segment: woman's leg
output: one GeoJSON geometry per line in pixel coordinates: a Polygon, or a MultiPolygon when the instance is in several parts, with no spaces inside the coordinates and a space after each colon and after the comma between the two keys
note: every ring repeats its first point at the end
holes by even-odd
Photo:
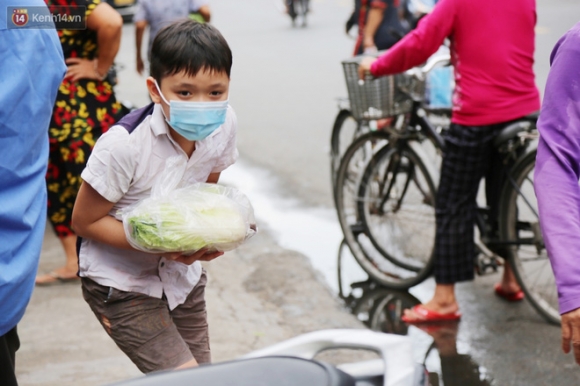
{"type": "Polygon", "coordinates": [[[65,252],[65,265],[54,270],[47,274],[37,276],[36,281],[36,285],[43,285],[57,282],[61,282],[71,280],[79,280],[78,274],[78,259],[76,251],[76,244],[77,236],[73,234],[59,238],[65,252]]]}
{"type": "MultiPolygon", "coordinates": [[[[436,286],[433,298],[424,304],[423,308],[441,314],[451,314],[457,312],[459,307],[454,292],[454,285],[458,282],[472,280],[474,276],[475,247],[474,242],[474,225],[477,208],[476,199],[480,182],[487,168],[494,135],[493,129],[489,126],[481,127],[470,127],[453,124],[446,139],[447,146],[441,169],[441,176],[436,201],[436,236],[434,254],[434,270],[436,286]]],[[[423,319],[420,315],[416,315],[412,310],[406,310],[407,320],[419,320],[423,319]]]]}
{"type": "MultiPolygon", "coordinates": [[[[492,237],[499,237],[499,202],[501,194],[502,185],[506,182],[506,177],[504,173],[505,166],[503,162],[503,158],[494,147],[491,155],[488,169],[485,176],[486,196],[487,205],[490,209],[490,220],[492,227],[492,237]]],[[[509,262],[505,257],[505,251],[498,249],[493,251],[504,258],[504,268],[501,282],[495,285],[500,287],[504,294],[514,294],[520,292],[521,288],[518,283],[509,262]]]]}
{"type": "Polygon", "coordinates": [[[71,227],[72,212],[75,200],[82,181],[80,176],[86,164],[86,160],[93,146],[83,141],[76,141],[72,143],[68,141],[59,142],[51,138],[49,158],[49,165],[46,176],[48,195],[48,219],[63,247],[65,255],[65,264],[47,274],[39,275],[36,279],[36,284],[44,285],[67,281],[75,281],[79,279],[77,275],[78,269],[78,258],[76,250],[76,236],[71,227]]]}

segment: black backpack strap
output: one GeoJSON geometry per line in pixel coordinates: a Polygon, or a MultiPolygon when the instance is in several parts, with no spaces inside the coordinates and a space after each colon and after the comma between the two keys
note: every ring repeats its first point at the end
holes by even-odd
{"type": "Polygon", "coordinates": [[[153,102],[143,107],[138,109],[137,109],[125,115],[122,119],[118,121],[115,125],[119,125],[125,128],[129,133],[133,132],[135,128],[139,126],[139,125],[147,116],[152,115],[154,108],[154,104],[153,102]]]}

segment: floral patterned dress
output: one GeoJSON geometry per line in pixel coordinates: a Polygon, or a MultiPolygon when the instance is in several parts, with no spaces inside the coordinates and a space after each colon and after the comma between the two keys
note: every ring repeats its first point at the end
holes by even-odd
{"type": "MultiPolygon", "coordinates": [[[[115,97],[112,85],[109,81],[83,79],[73,82],[65,78],[59,89],[49,129],[50,149],[48,168],[46,178],[48,193],[48,219],[59,237],[73,235],[71,228],[72,209],[81,183],[80,177],[92,149],[97,139],[122,116],[122,107],[115,97]]],[[[88,29],[83,30],[59,30],[58,33],[65,58],[77,57],[89,59],[95,59],[98,52],[96,32],[88,29]]],[[[45,0],[48,6],[85,6],[87,19],[101,0],[45,0]]]]}

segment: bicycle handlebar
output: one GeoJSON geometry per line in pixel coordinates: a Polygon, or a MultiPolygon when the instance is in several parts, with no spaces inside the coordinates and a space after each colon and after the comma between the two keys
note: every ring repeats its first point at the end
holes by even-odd
{"type": "MultiPolygon", "coordinates": [[[[451,57],[449,53],[437,53],[432,55],[423,66],[413,67],[403,73],[414,77],[422,81],[426,80],[426,75],[439,65],[447,65],[450,63],[451,57]]],[[[360,79],[358,82],[359,85],[364,85],[364,80],[360,79]]]]}
{"type": "Polygon", "coordinates": [[[406,71],[405,73],[414,76],[420,80],[425,80],[425,76],[431,71],[435,68],[440,65],[447,65],[450,63],[451,57],[449,53],[437,53],[432,55],[423,66],[414,67],[406,71]]]}

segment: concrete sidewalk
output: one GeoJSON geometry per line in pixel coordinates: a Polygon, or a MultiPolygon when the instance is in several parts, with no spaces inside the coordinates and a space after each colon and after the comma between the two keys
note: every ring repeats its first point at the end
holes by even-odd
{"type": "MultiPolygon", "coordinates": [[[[296,252],[279,247],[262,224],[260,232],[243,246],[205,265],[208,272],[208,284],[206,292],[213,362],[232,359],[251,351],[309,331],[330,328],[363,328],[362,323],[344,309],[312,267],[307,258],[296,252]]],[[[45,287],[36,287],[26,313],[18,328],[21,344],[16,359],[17,374],[20,386],[37,385],[49,386],[84,385],[101,385],[134,377],[141,374],[106,334],[82,298],[79,282],[45,287]]],[[[64,263],[63,251],[51,229],[47,228],[41,258],[39,272],[48,272],[64,263]]]]}

